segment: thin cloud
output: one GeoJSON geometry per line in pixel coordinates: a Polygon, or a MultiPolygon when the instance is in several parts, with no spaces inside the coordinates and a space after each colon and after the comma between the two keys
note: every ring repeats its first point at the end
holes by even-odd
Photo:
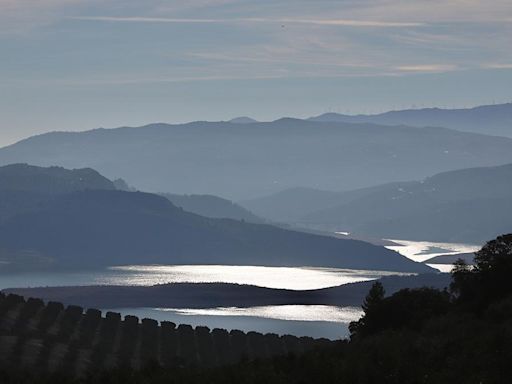
{"type": "Polygon", "coordinates": [[[436,73],[453,71],[459,68],[458,66],[451,64],[420,64],[416,65],[409,65],[397,66],[396,69],[400,71],[406,72],[417,73],[436,73]]]}
{"type": "Polygon", "coordinates": [[[269,53],[265,56],[250,56],[236,55],[234,54],[230,55],[214,53],[190,53],[188,56],[200,59],[216,61],[236,62],[257,63],[264,63],[301,64],[308,65],[329,66],[345,68],[377,68],[377,66],[371,63],[355,62],[337,61],[333,59],[329,60],[316,60],[305,57],[278,57],[275,54],[269,53]]]}
{"type": "Polygon", "coordinates": [[[88,17],[73,17],[70,19],[88,21],[119,22],[152,23],[213,23],[273,23],[285,25],[286,24],[298,24],[330,26],[367,27],[385,28],[390,27],[417,27],[425,25],[424,23],[412,22],[396,22],[365,20],[335,19],[304,19],[282,18],[224,18],[220,19],[198,18],[178,18],[156,17],[124,17],[102,16],[90,16],[88,17]]]}
{"type": "Polygon", "coordinates": [[[482,66],[483,68],[490,69],[512,69],[512,63],[492,63],[490,64],[486,64],[482,66]]]}

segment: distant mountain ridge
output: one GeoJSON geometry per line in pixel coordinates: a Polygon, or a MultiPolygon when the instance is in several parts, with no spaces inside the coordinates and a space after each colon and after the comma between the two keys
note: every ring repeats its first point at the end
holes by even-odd
{"type": "Polygon", "coordinates": [[[60,167],[39,167],[26,164],[11,164],[0,168],[0,223],[4,222],[14,216],[40,209],[48,200],[54,199],[58,196],[73,192],[98,189],[105,190],[116,190],[116,185],[91,168],[76,169],[70,170],[60,167]]]}
{"type": "MultiPolygon", "coordinates": [[[[0,168],[0,221],[4,219],[7,211],[16,212],[16,208],[21,208],[16,202],[24,203],[28,206],[38,204],[42,198],[47,198],[46,195],[63,194],[77,191],[92,190],[118,190],[130,192],[137,192],[134,188],[130,187],[123,179],[109,180],[93,169],[87,168],[69,170],[62,167],[41,167],[25,164],[11,164],[0,168]],[[30,194],[34,199],[31,203],[28,198],[30,194]]],[[[179,207],[187,211],[203,216],[213,218],[228,218],[238,220],[244,220],[255,223],[263,223],[263,220],[259,218],[244,208],[228,200],[212,195],[182,195],[166,193],[162,195],[179,207]]]]}
{"type": "MultiPolygon", "coordinates": [[[[352,232],[369,236],[419,240],[464,242],[479,243],[512,229],[512,163],[501,166],[464,169],[437,174],[421,181],[389,183],[368,188],[344,192],[309,191],[309,203],[304,202],[302,210],[297,210],[298,204],[283,205],[283,201],[300,201],[301,197],[292,190],[243,203],[250,209],[263,217],[265,213],[275,212],[282,213],[282,220],[291,219],[295,224],[306,225],[326,229],[352,232]],[[325,194],[329,194],[330,199],[324,199],[325,194]]],[[[273,221],[280,218],[272,216],[273,221]]]]}
{"type": "Polygon", "coordinates": [[[451,109],[431,108],[391,111],[379,114],[371,115],[346,115],[334,113],[327,113],[310,118],[311,121],[326,122],[367,123],[372,123],[384,125],[404,125],[416,127],[436,126],[483,134],[512,137],[512,103],[507,103],[503,104],[479,106],[473,108],[461,109],[451,109]]]}
{"type": "Polygon", "coordinates": [[[160,194],[178,207],[182,208],[186,211],[210,218],[225,218],[237,220],[241,220],[253,223],[263,223],[264,221],[243,207],[226,199],[211,195],[181,195],[166,193],[160,194]]]}
{"type": "Polygon", "coordinates": [[[230,120],[228,121],[231,123],[240,124],[244,124],[257,123],[258,121],[252,118],[245,116],[240,116],[242,117],[237,117],[230,120]]]}
{"type": "Polygon", "coordinates": [[[66,132],[52,133],[32,137],[0,150],[0,164],[23,162],[42,166],[59,165],[67,168],[92,167],[111,179],[123,178],[142,190],[157,192],[168,191],[178,194],[213,194],[237,201],[277,192],[284,189],[301,185],[324,190],[349,190],[397,180],[413,180],[441,172],[467,167],[490,166],[512,162],[512,139],[460,132],[444,128],[419,128],[347,123],[324,123],[286,118],[272,122],[244,124],[197,122],[178,125],[156,124],[135,128],[100,129],[77,133],[66,132]]]}
{"type": "Polygon", "coordinates": [[[65,193],[89,189],[95,189],[112,190],[116,189],[114,183],[91,168],[76,169],[70,170],[60,167],[53,166],[45,168],[21,163],[19,164],[12,164],[0,167],[0,191],[28,191],[52,194],[55,193],[65,193]]]}
{"type": "MultiPolygon", "coordinates": [[[[29,185],[28,190],[14,192],[17,205],[6,205],[11,210],[0,219],[0,269],[48,268],[54,269],[93,268],[115,265],[138,264],[222,264],[237,265],[316,266],[420,272],[431,271],[426,265],[415,263],[392,251],[360,241],[340,240],[330,237],[290,231],[267,225],[246,223],[228,219],[211,219],[187,212],[177,207],[164,197],[148,193],[103,189],[85,189],[66,193],[50,195],[31,190],[29,185]]],[[[48,169],[34,167],[32,171],[38,171],[43,179],[48,169]]]]}

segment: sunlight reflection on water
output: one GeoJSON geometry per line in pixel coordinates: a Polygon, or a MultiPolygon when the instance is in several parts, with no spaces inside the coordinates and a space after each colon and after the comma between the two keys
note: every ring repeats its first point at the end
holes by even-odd
{"type": "Polygon", "coordinates": [[[446,243],[422,241],[411,241],[405,240],[385,239],[399,244],[395,246],[386,246],[386,248],[396,251],[405,256],[417,262],[422,262],[434,257],[442,255],[452,255],[462,253],[472,253],[478,251],[481,247],[480,245],[453,243],[446,243]]]}
{"type": "Polygon", "coordinates": [[[318,289],[350,283],[375,279],[388,275],[401,275],[396,272],[391,272],[341,269],[276,267],[249,266],[195,265],[132,265],[111,267],[103,270],[66,272],[35,272],[4,274],[0,276],[0,289],[22,287],[63,286],[106,285],[128,285],[147,286],[170,283],[192,283],[213,282],[256,285],[261,287],[297,290],[318,289]]]}
{"type": "Polygon", "coordinates": [[[352,307],[340,307],[321,305],[281,305],[279,306],[264,306],[244,308],[232,307],[224,307],[205,309],[187,309],[165,308],[158,308],[156,309],[165,312],[172,312],[183,315],[200,316],[248,316],[279,320],[298,321],[322,321],[340,323],[347,323],[358,320],[364,313],[360,308],[352,307]]]}
{"type": "Polygon", "coordinates": [[[102,283],[112,285],[150,285],[181,282],[196,283],[212,283],[216,282],[253,285],[262,287],[301,290],[325,288],[350,283],[375,279],[388,275],[395,275],[399,273],[391,272],[343,269],[311,268],[274,267],[254,266],[197,265],[155,265],[149,266],[136,265],[130,266],[111,267],[111,271],[126,272],[126,274],[107,277],[102,283]]]}

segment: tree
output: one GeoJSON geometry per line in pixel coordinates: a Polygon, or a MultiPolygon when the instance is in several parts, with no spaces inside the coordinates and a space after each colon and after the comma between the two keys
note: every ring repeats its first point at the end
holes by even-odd
{"type": "Polygon", "coordinates": [[[455,266],[452,272],[453,281],[450,287],[457,300],[461,304],[475,306],[481,309],[487,307],[490,303],[506,296],[512,293],[512,284],[510,284],[510,276],[512,272],[512,234],[509,234],[500,236],[484,245],[481,250],[475,253],[475,264],[474,268],[470,269],[462,262],[458,261],[455,266]]]}
{"type": "Polygon", "coordinates": [[[450,291],[453,297],[463,302],[466,298],[466,296],[473,296],[468,294],[472,288],[473,274],[472,269],[463,259],[459,258],[455,262],[451,272],[452,277],[452,281],[450,284],[450,291]]]}
{"type": "Polygon", "coordinates": [[[497,237],[495,240],[490,241],[484,245],[480,251],[476,252],[475,256],[476,268],[479,273],[492,273],[494,274],[502,272],[501,268],[506,268],[510,271],[512,267],[512,234],[508,234],[497,237]]]}
{"type": "Polygon", "coordinates": [[[486,244],[480,251],[476,252],[475,260],[476,264],[475,271],[479,278],[480,287],[484,295],[484,299],[489,300],[494,300],[512,293],[512,286],[510,283],[510,276],[512,272],[512,234],[500,236],[486,244]]]}
{"type": "Polygon", "coordinates": [[[362,318],[358,321],[351,322],[349,325],[349,330],[351,334],[352,339],[371,328],[371,324],[368,324],[368,319],[371,319],[375,317],[375,314],[378,310],[384,298],[385,294],[385,290],[381,282],[376,281],[372,286],[363,303],[362,307],[365,313],[362,318]]]}
{"type": "Polygon", "coordinates": [[[372,286],[363,303],[362,307],[366,314],[371,308],[381,303],[384,298],[385,294],[385,290],[381,282],[377,281],[372,286]]]}

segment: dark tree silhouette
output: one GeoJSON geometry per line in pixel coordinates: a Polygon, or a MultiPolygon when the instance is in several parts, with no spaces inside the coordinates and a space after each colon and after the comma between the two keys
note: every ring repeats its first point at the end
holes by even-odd
{"type": "Polygon", "coordinates": [[[365,312],[372,309],[372,307],[376,306],[380,304],[384,298],[385,294],[385,290],[381,282],[377,281],[372,286],[370,290],[363,303],[362,307],[365,312]]]}
{"type": "Polygon", "coordinates": [[[383,286],[381,282],[378,281],[373,284],[362,305],[363,310],[365,311],[365,315],[358,321],[352,322],[349,325],[349,330],[351,334],[351,337],[355,337],[356,334],[360,333],[363,328],[368,328],[368,316],[372,316],[376,312],[380,306],[383,300],[385,295],[385,291],[383,286]]]}
{"type": "Polygon", "coordinates": [[[484,245],[481,250],[475,253],[475,266],[471,269],[459,260],[452,272],[453,279],[450,288],[459,304],[475,306],[483,310],[492,301],[506,296],[512,293],[512,287],[510,284],[510,273],[512,270],[512,234],[509,234],[500,236],[484,245]]]}

